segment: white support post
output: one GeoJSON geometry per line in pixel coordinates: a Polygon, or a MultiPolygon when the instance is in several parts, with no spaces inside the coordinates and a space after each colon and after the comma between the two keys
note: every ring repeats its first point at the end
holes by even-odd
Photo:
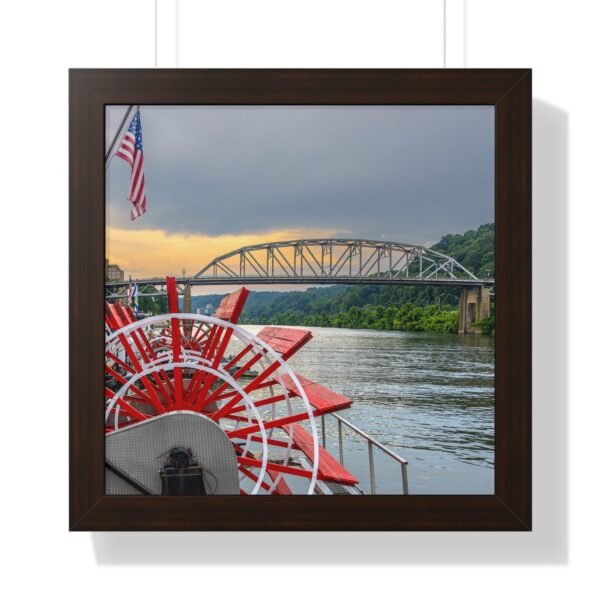
{"type": "Polygon", "coordinates": [[[444,4],[444,67],[449,68],[467,68],[467,0],[443,0],[444,4]]]}
{"type": "Polygon", "coordinates": [[[155,0],[155,67],[162,68],[177,68],[179,65],[179,0],[155,0]]]}

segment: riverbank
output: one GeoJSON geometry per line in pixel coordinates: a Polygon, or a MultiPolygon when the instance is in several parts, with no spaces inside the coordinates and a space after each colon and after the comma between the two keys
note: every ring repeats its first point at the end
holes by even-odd
{"type": "MultiPolygon", "coordinates": [[[[317,327],[326,327],[346,329],[417,332],[450,333],[458,333],[458,311],[433,305],[419,306],[409,302],[399,306],[353,306],[348,310],[330,314],[323,312],[308,315],[296,310],[288,310],[275,313],[269,316],[263,314],[260,318],[261,324],[317,327]]],[[[495,321],[493,316],[481,322],[482,333],[489,334],[495,333],[495,321]]],[[[259,324],[254,319],[242,321],[246,324],[259,324]]]]}

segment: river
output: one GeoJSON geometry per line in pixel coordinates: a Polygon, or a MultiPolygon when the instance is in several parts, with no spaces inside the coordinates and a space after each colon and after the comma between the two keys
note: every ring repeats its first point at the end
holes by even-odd
{"type": "MultiPolygon", "coordinates": [[[[353,406],[339,414],[409,461],[408,478],[410,494],[492,494],[494,490],[494,338],[489,336],[337,329],[310,327],[314,338],[289,361],[295,371],[353,400],[353,406]]],[[[361,488],[368,493],[370,484],[366,442],[347,430],[343,440],[345,466],[359,478],[361,488]]],[[[400,465],[377,449],[375,455],[377,494],[397,494],[402,492],[400,465]]],[[[327,449],[337,458],[337,421],[331,415],[326,419],[327,449]]],[[[261,326],[244,326],[256,333],[261,326]]]]}

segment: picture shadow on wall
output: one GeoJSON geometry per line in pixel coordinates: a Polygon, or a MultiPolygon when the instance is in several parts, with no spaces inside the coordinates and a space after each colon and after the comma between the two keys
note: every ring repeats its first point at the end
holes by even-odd
{"type": "Polygon", "coordinates": [[[568,484],[567,404],[568,310],[567,286],[568,276],[568,113],[540,100],[533,100],[533,388],[533,462],[534,484],[533,532],[529,533],[354,533],[309,532],[303,533],[126,532],[91,533],[97,565],[302,564],[308,565],[337,564],[565,564],[568,560],[567,530],[568,484]]]}

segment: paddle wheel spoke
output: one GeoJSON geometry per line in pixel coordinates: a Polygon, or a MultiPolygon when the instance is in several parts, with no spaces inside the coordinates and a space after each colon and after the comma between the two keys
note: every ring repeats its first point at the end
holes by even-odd
{"type": "MultiPolygon", "coordinates": [[[[269,421],[263,421],[263,425],[266,430],[282,427],[294,423],[306,420],[308,417],[308,413],[300,413],[298,414],[292,415],[269,421]]],[[[256,423],[240,429],[231,431],[226,434],[231,438],[240,438],[245,437],[260,430],[260,425],[256,423]]]]}
{"type": "MultiPolygon", "coordinates": [[[[311,478],[313,474],[312,470],[305,469],[298,467],[292,467],[275,463],[269,463],[269,469],[276,472],[292,475],[304,478],[311,478]]],[[[238,462],[242,465],[246,465],[256,467],[260,467],[261,463],[259,460],[246,457],[238,457],[238,462]]]]}
{"type": "MultiPolygon", "coordinates": [[[[253,473],[250,469],[248,469],[240,464],[239,468],[240,472],[249,477],[253,481],[259,484],[261,488],[269,492],[271,488],[264,480],[259,481],[259,477],[253,473]]],[[[260,461],[255,461],[258,462],[260,461]]]]}
{"type": "Polygon", "coordinates": [[[107,352],[106,355],[106,359],[112,361],[118,365],[123,369],[128,372],[133,374],[135,371],[133,368],[117,357],[111,352],[107,352]]]}

